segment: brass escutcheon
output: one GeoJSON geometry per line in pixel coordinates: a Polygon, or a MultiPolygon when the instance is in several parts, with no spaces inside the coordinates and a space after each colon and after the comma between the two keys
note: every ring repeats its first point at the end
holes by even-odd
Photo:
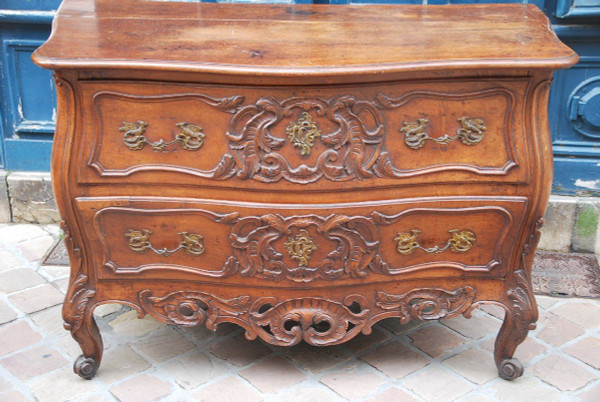
{"type": "Polygon", "coordinates": [[[314,146],[314,141],[316,137],[320,137],[321,133],[317,127],[309,113],[304,112],[297,122],[291,122],[286,129],[289,139],[294,147],[300,148],[300,153],[302,156],[306,155],[310,155],[312,147],[314,146]]]}
{"type": "Polygon", "coordinates": [[[297,235],[293,238],[289,237],[287,242],[284,244],[291,258],[298,261],[299,267],[306,267],[311,257],[312,252],[317,249],[317,245],[314,243],[313,239],[310,235],[307,230],[301,229],[297,235]]]}

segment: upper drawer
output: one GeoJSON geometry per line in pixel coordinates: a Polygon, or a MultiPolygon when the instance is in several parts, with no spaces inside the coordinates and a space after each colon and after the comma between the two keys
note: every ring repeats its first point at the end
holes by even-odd
{"type": "Polygon", "coordinates": [[[162,83],[106,82],[85,81],[80,84],[83,104],[83,131],[80,142],[78,182],[83,183],[123,182],[140,184],[162,182],[276,190],[358,188],[420,183],[461,182],[494,182],[524,183],[528,177],[527,143],[522,112],[527,83],[526,79],[505,79],[444,82],[428,82],[342,87],[279,87],[273,88],[179,85],[162,83]]]}

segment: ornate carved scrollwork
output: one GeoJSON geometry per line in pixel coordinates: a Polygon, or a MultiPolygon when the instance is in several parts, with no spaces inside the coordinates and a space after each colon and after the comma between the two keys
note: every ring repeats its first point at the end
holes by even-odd
{"type": "Polygon", "coordinates": [[[79,330],[84,319],[84,312],[89,302],[95,295],[96,291],[87,287],[88,283],[88,277],[79,272],[76,277],[70,285],[68,289],[63,308],[64,329],[74,332],[79,330]]]}
{"type": "Polygon", "coordinates": [[[235,176],[241,179],[253,179],[265,182],[275,182],[283,179],[295,183],[311,183],[323,177],[336,181],[342,181],[372,177],[374,173],[372,169],[382,146],[384,137],[384,128],[381,114],[373,102],[360,100],[350,95],[328,98],[294,97],[280,101],[274,98],[261,98],[255,104],[242,107],[231,119],[226,136],[229,144],[230,153],[235,161],[235,176]],[[292,140],[293,146],[300,147],[302,155],[309,155],[313,140],[318,136],[321,143],[328,148],[320,154],[312,165],[302,163],[293,167],[280,151],[285,144],[285,139],[273,134],[272,129],[292,115],[297,109],[304,112],[299,122],[288,122],[287,133],[292,140]],[[322,132],[317,129],[313,116],[325,119],[334,124],[337,128],[329,132],[322,132]]]}
{"type": "Polygon", "coordinates": [[[183,238],[176,248],[170,250],[166,248],[158,249],[154,248],[149,240],[152,233],[152,231],[146,229],[138,230],[129,229],[128,233],[125,234],[125,237],[129,238],[128,246],[133,251],[141,253],[150,250],[159,255],[167,257],[179,250],[182,249],[188,254],[195,255],[201,255],[206,251],[203,243],[203,236],[194,233],[182,232],[177,233],[183,238]]]}
{"type": "Polygon", "coordinates": [[[404,324],[412,319],[430,320],[454,316],[466,312],[474,301],[476,290],[469,285],[450,291],[434,288],[419,289],[399,295],[392,295],[382,291],[376,293],[374,303],[364,296],[358,295],[350,295],[339,301],[316,297],[281,300],[274,297],[260,297],[254,300],[247,296],[241,296],[231,299],[223,299],[204,292],[185,291],[173,292],[161,297],[153,296],[151,291],[146,290],[139,293],[140,304],[147,313],[167,323],[188,326],[204,324],[213,331],[219,323],[226,322],[236,323],[244,328],[248,339],[259,337],[270,344],[281,346],[294,345],[303,340],[312,345],[322,346],[342,343],[352,338],[360,332],[370,333],[372,324],[384,318],[399,317],[404,324]]]}
{"type": "Polygon", "coordinates": [[[249,309],[250,296],[241,296],[227,300],[222,299],[207,293],[187,291],[175,292],[162,297],[158,297],[152,296],[152,291],[146,290],[139,293],[139,297],[140,303],[144,310],[156,318],[168,323],[186,326],[194,326],[200,324],[205,324],[210,329],[214,330],[219,323],[225,321],[232,321],[232,318],[238,317],[244,314],[249,309]]]}
{"type": "Polygon", "coordinates": [[[449,233],[453,236],[445,243],[447,244],[441,246],[425,247],[421,246],[418,241],[418,237],[421,232],[418,230],[413,229],[408,233],[399,233],[394,239],[397,243],[397,251],[403,255],[411,255],[416,249],[420,249],[429,254],[438,254],[449,249],[453,252],[460,253],[466,252],[472,247],[476,240],[476,236],[472,231],[455,229],[449,230],[449,233]]]}
{"type": "Polygon", "coordinates": [[[385,310],[399,310],[401,323],[406,323],[413,319],[429,320],[433,320],[445,317],[450,318],[466,312],[470,307],[474,301],[476,292],[474,288],[470,286],[465,286],[452,291],[448,291],[441,289],[420,289],[399,295],[393,295],[379,290],[376,295],[376,305],[385,310]]]}
{"type": "Polygon", "coordinates": [[[413,122],[404,122],[400,132],[403,132],[405,136],[405,142],[408,147],[415,150],[422,148],[429,139],[437,143],[446,145],[453,141],[458,140],[466,145],[474,145],[480,142],[484,138],[484,133],[487,129],[483,120],[478,118],[461,117],[458,120],[462,127],[457,130],[456,135],[452,136],[445,134],[439,137],[431,137],[427,131],[427,125],[429,120],[421,118],[413,122]]]}
{"type": "Polygon", "coordinates": [[[534,229],[523,247],[519,269],[513,272],[506,284],[506,298],[504,305],[506,312],[504,321],[496,340],[494,355],[500,376],[507,380],[512,380],[521,376],[523,372],[523,365],[513,357],[516,347],[524,341],[529,331],[535,329],[538,316],[538,312],[531,283],[531,269],[535,249],[539,240],[544,219],[540,217],[536,222],[534,229]]]}
{"type": "Polygon", "coordinates": [[[181,122],[176,124],[182,131],[176,135],[174,140],[166,142],[162,139],[154,142],[149,141],[145,135],[145,133],[148,123],[144,121],[139,121],[135,122],[123,122],[121,127],[118,130],[124,132],[124,136],[123,140],[126,146],[131,150],[141,150],[147,145],[156,150],[163,150],[171,145],[178,143],[184,149],[190,151],[194,151],[198,149],[202,146],[205,135],[202,128],[197,125],[185,122],[181,122]]]}
{"type": "Polygon", "coordinates": [[[72,337],[80,344],[83,352],[75,361],[73,367],[74,372],[86,380],[94,377],[99,366],[102,354],[102,340],[90,310],[96,291],[90,287],[88,276],[82,272],[83,265],[83,259],[80,248],[76,245],[68,227],[61,221],[61,226],[64,232],[65,244],[69,253],[72,271],[71,281],[63,304],[62,313],[65,329],[71,332],[72,337]]]}
{"type": "MultiPolygon", "coordinates": [[[[261,277],[272,280],[287,278],[298,282],[307,282],[318,278],[332,280],[346,275],[356,278],[367,276],[366,270],[379,244],[377,229],[374,222],[369,217],[338,215],[331,215],[327,217],[312,215],[286,217],[276,214],[268,214],[258,217],[248,217],[240,218],[231,229],[230,240],[234,256],[239,261],[242,275],[261,277]],[[314,265],[309,265],[309,256],[316,248],[314,237],[318,236],[324,242],[337,245],[314,265]],[[299,261],[298,268],[285,261],[284,254],[278,251],[274,244],[286,235],[291,235],[285,245],[291,259],[299,261]]],[[[322,252],[327,249],[323,245],[322,252]]]]}

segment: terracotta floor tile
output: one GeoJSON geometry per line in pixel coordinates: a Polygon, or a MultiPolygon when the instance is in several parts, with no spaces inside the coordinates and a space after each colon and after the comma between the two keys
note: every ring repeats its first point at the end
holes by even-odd
{"type": "Polygon", "coordinates": [[[46,283],[45,279],[39,275],[31,268],[19,268],[0,273],[0,293],[5,293],[7,294],[16,292],[46,283]]]}
{"type": "Polygon", "coordinates": [[[16,322],[7,324],[7,325],[0,327],[0,352],[0,357],[5,355],[36,343],[42,339],[41,335],[33,330],[29,324],[24,321],[18,321],[16,322]]]}
{"type": "Polygon", "coordinates": [[[8,298],[18,309],[27,314],[36,312],[63,303],[64,295],[58,290],[50,284],[46,284],[33,288],[29,289],[10,295],[8,298]]]}
{"type": "Polygon", "coordinates": [[[445,402],[454,400],[471,391],[473,386],[463,379],[449,371],[438,366],[430,366],[403,380],[401,384],[427,401],[445,402]]]}
{"type": "Polygon", "coordinates": [[[560,316],[584,328],[596,328],[600,326],[600,304],[586,301],[578,301],[571,300],[571,301],[551,309],[552,313],[560,316]]]}
{"type": "Polygon", "coordinates": [[[319,373],[330,369],[338,365],[351,359],[350,354],[343,348],[338,346],[324,347],[317,347],[309,345],[305,343],[301,343],[285,350],[286,356],[306,370],[310,371],[312,373],[319,373]]]}
{"type": "Polygon", "coordinates": [[[258,402],[263,399],[258,392],[238,378],[233,376],[231,376],[211,384],[203,388],[192,396],[200,402],[258,402]]]}
{"type": "Polygon", "coordinates": [[[304,380],[306,376],[285,359],[281,357],[275,357],[263,361],[239,371],[238,374],[246,379],[262,392],[267,394],[271,393],[275,393],[282,389],[289,387],[304,380]]]}
{"type": "Polygon", "coordinates": [[[477,349],[470,349],[444,361],[443,364],[451,369],[461,376],[477,384],[483,384],[499,376],[498,373],[492,353],[477,349]]]}
{"type": "Polygon", "coordinates": [[[228,370],[221,360],[209,354],[196,350],[174,359],[162,366],[162,370],[173,378],[182,387],[189,390],[222,376],[226,374],[228,370]]]}
{"type": "Polygon", "coordinates": [[[520,401],[535,402],[558,402],[561,396],[561,392],[555,388],[539,380],[526,370],[523,377],[510,381],[499,380],[490,385],[488,389],[495,397],[504,402],[516,402],[520,401]]]}
{"type": "Polygon", "coordinates": [[[568,359],[559,355],[551,355],[530,367],[531,373],[543,381],[552,385],[562,391],[570,391],[579,389],[589,383],[589,382],[598,378],[596,374],[582,365],[577,364],[568,359]]]}
{"type": "Polygon", "coordinates": [[[445,320],[441,320],[441,323],[466,337],[473,339],[478,339],[491,334],[497,334],[501,326],[501,322],[487,315],[481,315],[475,316],[475,314],[472,318],[468,319],[461,316],[445,320]]]}
{"type": "Polygon", "coordinates": [[[550,313],[543,316],[538,323],[539,330],[537,332],[536,337],[541,340],[553,346],[559,346],[571,340],[584,334],[584,329],[559,316],[550,313]]]}
{"type": "Polygon", "coordinates": [[[397,387],[392,387],[366,400],[366,402],[417,402],[420,401],[405,391],[397,387]]]}
{"type": "Polygon", "coordinates": [[[172,387],[169,383],[154,376],[144,374],[123,382],[110,388],[110,392],[121,401],[134,402],[147,402],[157,400],[170,394],[172,387]]]}
{"type": "Polygon", "coordinates": [[[13,375],[19,379],[26,380],[31,378],[54,370],[67,365],[69,363],[65,358],[61,356],[59,352],[46,346],[39,346],[23,352],[15,353],[10,356],[0,360],[0,364],[13,375]]]}
{"type": "Polygon", "coordinates": [[[257,340],[255,341],[246,340],[241,334],[225,339],[211,346],[210,350],[212,354],[237,366],[245,366],[268,355],[272,352],[257,340]]]}
{"type": "Polygon", "coordinates": [[[458,335],[441,325],[432,325],[421,329],[409,335],[410,339],[413,341],[413,345],[431,356],[435,358],[441,357],[447,354],[454,348],[461,346],[467,342],[458,335]]]}
{"type": "Polygon", "coordinates": [[[567,353],[588,364],[598,370],[600,370],[600,338],[596,337],[588,337],[578,341],[574,344],[564,348],[563,350],[567,353]]]}
{"type": "Polygon", "coordinates": [[[385,374],[393,378],[401,378],[429,364],[430,360],[411,350],[406,346],[398,342],[392,342],[382,346],[375,350],[362,356],[361,359],[368,363],[385,374]]]}
{"type": "Polygon", "coordinates": [[[376,374],[373,368],[361,362],[350,362],[341,366],[321,377],[320,381],[327,386],[343,397],[351,400],[366,397],[374,391],[380,386],[386,382],[382,376],[376,374]]]}

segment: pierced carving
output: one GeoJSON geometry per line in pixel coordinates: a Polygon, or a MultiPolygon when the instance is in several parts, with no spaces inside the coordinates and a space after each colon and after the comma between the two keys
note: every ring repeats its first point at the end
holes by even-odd
{"type": "Polygon", "coordinates": [[[152,233],[152,231],[146,229],[138,230],[129,229],[128,233],[124,236],[129,238],[128,246],[131,250],[140,253],[150,250],[159,255],[167,257],[179,250],[182,249],[188,254],[195,255],[200,255],[205,252],[205,248],[203,244],[203,236],[197,234],[185,232],[178,232],[182,239],[177,248],[170,250],[166,248],[158,249],[154,248],[149,240],[152,233]]]}
{"type": "Polygon", "coordinates": [[[433,320],[445,317],[450,318],[466,312],[474,301],[476,292],[474,288],[470,286],[463,286],[452,291],[448,291],[441,289],[420,289],[399,295],[394,295],[381,291],[377,291],[376,298],[377,300],[376,305],[385,310],[398,310],[400,314],[400,319],[401,323],[406,323],[413,319],[429,320],[433,320]]]}
{"type": "Polygon", "coordinates": [[[131,150],[142,150],[146,144],[156,150],[163,150],[173,144],[179,143],[183,149],[190,151],[194,151],[200,148],[203,144],[203,140],[205,136],[201,127],[196,125],[184,122],[178,123],[175,125],[180,128],[181,132],[177,134],[174,140],[166,142],[162,139],[155,142],[150,142],[144,134],[149,123],[142,121],[135,122],[123,122],[119,130],[124,132],[124,144],[131,150]]]}
{"type": "Polygon", "coordinates": [[[341,303],[319,298],[306,298],[289,300],[277,303],[274,298],[264,298],[256,301],[249,317],[250,325],[262,339],[271,344],[281,346],[292,346],[303,340],[309,344],[319,346],[338,344],[352,338],[362,330],[367,324],[368,308],[356,313],[352,312],[349,307],[341,303]]]}
{"type": "Polygon", "coordinates": [[[216,297],[207,293],[198,292],[184,291],[171,293],[163,297],[158,297],[152,296],[152,291],[146,290],[139,293],[139,298],[140,302],[145,311],[156,318],[168,323],[186,326],[194,326],[200,324],[206,324],[207,328],[214,330],[219,323],[225,321],[231,321],[231,318],[235,318],[243,314],[248,310],[250,297],[248,296],[240,296],[232,299],[226,300],[216,297]]]}
{"type": "Polygon", "coordinates": [[[421,232],[415,229],[411,229],[409,233],[399,233],[394,239],[397,243],[397,251],[403,255],[411,255],[416,249],[420,249],[429,254],[438,254],[449,249],[453,252],[460,253],[464,253],[471,249],[476,240],[476,236],[472,231],[455,229],[449,230],[452,236],[445,245],[426,248],[420,245],[418,241],[418,237],[421,232]]]}
{"type": "Polygon", "coordinates": [[[431,137],[427,131],[427,125],[429,120],[421,118],[413,122],[404,122],[400,132],[403,132],[405,136],[405,142],[409,148],[416,150],[422,148],[429,139],[437,143],[446,145],[453,141],[458,140],[466,145],[474,145],[478,143],[483,139],[484,133],[487,129],[482,119],[476,118],[462,117],[456,120],[462,125],[457,131],[455,136],[451,136],[447,134],[439,137],[431,137]]]}
{"type": "Polygon", "coordinates": [[[309,113],[304,112],[300,118],[296,123],[291,122],[286,129],[289,139],[294,147],[300,148],[301,155],[310,155],[312,147],[314,146],[314,140],[322,135],[309,113]]]}
{"type": "Polygon", "coordinates": [[[140,304],[148,314],[167,323],[190,326],[204,323],[210,329],[215,330],[219,323],[228,322],[237,324],[244,328],[248,339],[259,337],[270,344],[281,346],[292,346],[303,340],[309,344],[319,346],[340,344],[352,338],[360,332],[370,333],[372,325],[381,319],[398,316],[403,324],[413,319],[431,320],[465,314],[475,299],[475,289],[467,285],[451,291],[435,288],[426,288],[414,290],[401,295],[393,295],[380,291],[376,292],[374,302],[370,298],[354,294],[347,296],[341,301],[330,300],[320,297],[310,297],[281,300],[275,297],[260,297],[254,300],[249,296],[241,296],[231,299],[224,299],[204,292],[186,291],[173,292],[161,297],[153,296],[151,291],[145,290],[139,293],[140,304]]]}

